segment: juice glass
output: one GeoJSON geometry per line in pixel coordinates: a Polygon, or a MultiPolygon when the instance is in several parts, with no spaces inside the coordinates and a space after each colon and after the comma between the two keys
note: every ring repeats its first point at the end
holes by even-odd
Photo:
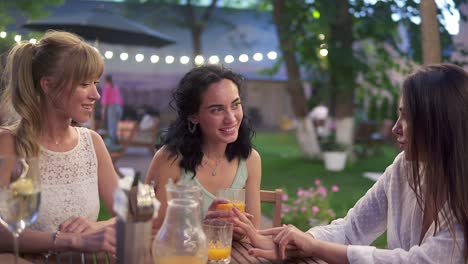
{"type": "Polygon", "coordinates": [[[208,219],[203,222],[203,229],[206,235],[208,243],[208,264],[225,264],[230,263],[231,248],[232,244],[233,224],[223,219],[208,219]]]}
{"type": "Polygon", "coordinates": [[[233,206],[237,207],[241,212],[245,212],[245,189],[225,188],[227,189],[222,189],[218,190],[217,195],[218,198],[222,198],[226,199],[230,201],[230,203],[226,204],[218,204],[217,206],[217,210],[232,210],[233,206]]]}

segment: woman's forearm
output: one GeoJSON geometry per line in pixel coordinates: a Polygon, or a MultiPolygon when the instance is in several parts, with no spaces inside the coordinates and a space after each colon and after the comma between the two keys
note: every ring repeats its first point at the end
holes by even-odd
{"type": "Polygon", "coordinates": [[[314,242],[307,255],[310,255],[325,261],[327,263],[333,264],[334,263],[349,263],[347,256],[347,246],[345,245],[318,240],[314,240],[314,242]]]}
{"type": "MultiPolygon", "coordinates": [[[[36,253],[52,251],[58,252],[72,250],[73,248],[74,242],[77,238],[76,239],[76,234],[68,233],[60,233],[57,237],[54,233],[35,231],[27,229],[20,234],[19,240],[19,248],[20,252],[25,253],[36,253]],[[54,236],[56,237],[54,242],[54,236]]],[[[11,233],[6,230],[2,228],[0,232],[2,239],[0,239],[0,251],[13,251],[13,237],[11,233]]]]}

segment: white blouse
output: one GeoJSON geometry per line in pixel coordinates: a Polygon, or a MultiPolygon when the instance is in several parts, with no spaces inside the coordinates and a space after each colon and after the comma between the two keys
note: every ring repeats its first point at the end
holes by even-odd
{"type": "Polygon", "coordinates": [[[418,206],[416,197],[409,185],[404,166],[408,164],[402,151],[395,159],[392,165],[387,168],[384,173],[375,184],[356,204],[353,208],[349,210],[345,218],[334,220],[330,225],[314,227],[307,231],[317,239],[332,242],[348,245],[347,256],[350,263],[464,263],[464,251],[465,243],[462,230],[459,224],[455,225],[456,244],[453,240],[452,236],[440,212],[438,217],[440,225],[438,232],[434,235],[434,223],[429,227],[420,245],[421,230],[423,221],[423,212],[418,206]],[[387,237],[388,249],[380,249],[368,245],[382,234],[387,229],[387,237]]]}

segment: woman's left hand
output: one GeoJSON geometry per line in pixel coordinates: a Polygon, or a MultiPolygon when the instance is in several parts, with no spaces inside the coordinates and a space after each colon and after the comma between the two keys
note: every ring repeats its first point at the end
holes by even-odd
{"type": "Polygon", "coordinates": [[[265,236],[259,233],[250,220],[242,213],[236,208],[232,208],[237,217],[233,219],[233,220],[238,227],[240,227],[249,239],[251,243],[254,248],[248,250],[249,254],[257,257],[261,257],[269,259],[274,260],[278,258],[277,251],[277,247],[276,245],[270,236],[265,236]]]}

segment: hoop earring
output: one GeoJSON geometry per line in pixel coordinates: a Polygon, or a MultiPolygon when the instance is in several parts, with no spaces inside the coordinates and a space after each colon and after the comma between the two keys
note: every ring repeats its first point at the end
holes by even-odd
{"type": "Polygon", "coordinates": [[[191,134],[192,134],[196,131],[197,125],[196,123],[192,123],[191,121],[188,121],[188,129],[191,134]]]}

